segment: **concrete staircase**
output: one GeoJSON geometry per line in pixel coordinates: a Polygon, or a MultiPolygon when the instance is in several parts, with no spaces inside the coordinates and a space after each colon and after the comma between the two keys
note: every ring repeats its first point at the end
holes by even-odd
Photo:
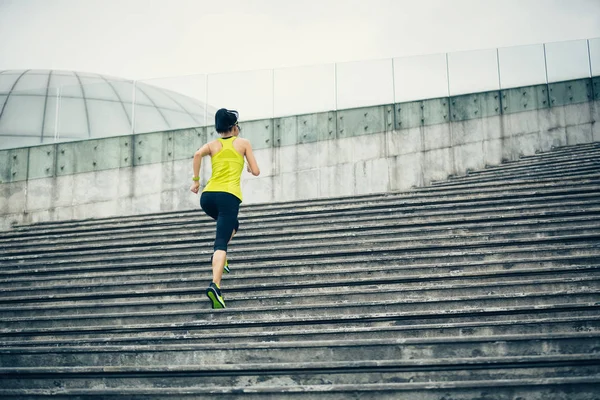
{"type": "Polygon", "coordinates": [[[95,220],[40,223],[0,233],[0,399],[8,399],[385,399],[528,399],[600,399],[600,143],[561,148],[408,192],[242,207],[240,232],[230,247],[231,273],[222,281],[227,310],[211,310],[204,291],[209,282],[214,223],[197,210],[95,220]]]}

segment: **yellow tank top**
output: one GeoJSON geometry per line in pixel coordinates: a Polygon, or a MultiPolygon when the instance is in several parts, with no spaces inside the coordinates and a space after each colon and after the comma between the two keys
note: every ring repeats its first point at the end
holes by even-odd
{"type": "Polygon", "coordinates": [[[234,137],[230,139],[219,138],[218,140],[222,145],[222,149],[216,154],[211,157],[212,171],[211,177],[203,191],[204,192],[226,192],[238,197],[242,202],[241,179],[241,175],[244,165],[244,156],[237,152],[233,146],[233,142],[238,138],[234,137]]]}

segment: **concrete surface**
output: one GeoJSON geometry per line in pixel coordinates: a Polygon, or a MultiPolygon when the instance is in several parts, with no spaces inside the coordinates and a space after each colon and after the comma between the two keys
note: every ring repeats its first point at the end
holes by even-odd
{"type": "MultiPolygon", "coordinates": [[[[244,136],[252,141],[262,172],[258,178],[245,172],[242,179],[245,204],[275,202],[388,192],[422,186],[457,175],[560,146],[600,141],[600,78],[595,78],[444,98],[255,121],[242,122],[244,136]]],[[[94,218],[198,208],[198,197],[189,193],[192,153],[216,134],[206,127],[178,131],[160,132],[0,151],[0,229],[7,230],[15,223],[94,218]]],[[[203,160],[202,183],[206,182],[210,174],[210,159],[203,160]]]]}
{"type": "Polygon", "coordinates": [[[86,398],[137,399],[289,399],[396,398],[425,399],[595,399],[600,385],[600,263],[600,143],[591,143],[559,148],[408,191],[270,204],[243,204],[241,211],[241,230],[232,243],[228,255],[232,272],[224,277],[222,287],[228,309],[212,311],[203,291],[211,275],[209,263],[215,223],[196,209],[143,215],[22,225],[0,233],[0,370],[2,399],[86,398]]]}

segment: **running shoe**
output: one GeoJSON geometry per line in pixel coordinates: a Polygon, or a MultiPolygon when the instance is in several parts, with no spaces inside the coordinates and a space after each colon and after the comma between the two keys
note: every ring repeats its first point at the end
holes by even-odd
{"type": "Polygon", "coordinates": [[[206,290],[206,293],[212,304],[212,309],[219,309],[226,308],[224,300],[219,287],[213,282],[212,282],[206,290]]]}

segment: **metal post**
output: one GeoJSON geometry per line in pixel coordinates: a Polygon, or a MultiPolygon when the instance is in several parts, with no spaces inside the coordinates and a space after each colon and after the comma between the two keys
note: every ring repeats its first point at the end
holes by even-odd
{"type": "Polygon", "coordinates": [[[503,114],[504,110],[502,94],[502,88],[501,71],[499,57],[499,48],[496,48],[497,64],[498,75],[499,87],[498,100],[499,98],[499,115],[503,114]]]}
{"type": "Polygon", "coordinates": [[[550,94],[549,78],[548,71],[547,54],[546,49],[546,45],[544,42],[543,46],[544,58],[545,69],[546,79],[546,89],[547,101],[546,99],[549,108],[553,107],[552,106],[550,94]]]}
{"type": "Polygon", "coordinates": [[[57,91],[56,108],[55,123],[54,142],[56,143],[58,139],[59,135],[59,125],[60,111],[61,91],[61,86],[59,86],[57,91]]]}
{"type": "Polygon", "coordinates": [[[446,53],[446,58],[447,76],[447,85],[448,97],[452,96],[451,95],[450,90],[450,83],[449,64],[449,53],[446,53]]]}
{"type": "Polygon", "coordinates": [[[131,114],[132,116],[131,121],[132,126],[131,127],[131,134],[134,135],[135,133],[135,113],[136,97],[136,93],[137,81],[135,80],[133,81],[132,90],[132,109],[131,114]]]}
{"type": "Polygon", "coordinates": [[[208,125],[207,119],[208,99],[208,74],[205,74],[205,88],[204,115],[204,126],[207,127],[208,125]]]}
{"type": "Polygon", "coordinates": [[[593,74],[592,61],[591,52],[590,39],[586,40],[587,44],[588,52],[589,66],[590,78],[593,78],[593,74]]]}
{"type": "Polygon", "coordinates": [[[499,85],[499,90],[502,90],[501,71],[500,67],[499,54],[499,48],[496,48],[497,64],[498,77],[499,85]]]}
{"type": "Polygon", "coordinates": [[[549,84],[548,70],[547,55],[546,49],[546,45],[544,42],[543,46],[544,56],[545,69],[546,79],[546,84],[549,84]]]}
{"type": "Polygon", "coordinates": [[[587,42],[589,65],[590,80],[591,96],[590,100],[592,100],[592,101],[596,98],[596,94],[595,92],[596,90],[594,86],[593,76],[593,72],[592,61],[591,52],[590,39],[587,39],[586,43],[587,42]]]}
{"type": "Polygon", "coordinates": [[[337,63],[335,63],[334,66],[334,108],[336,112],[338,108],[338,103],[337,80],[337,63]]]}
{"type": "Polygon", "coordinates": [[[272,69],[272,118],[275,118],[275,69],[272,69]]]}
{"type": "Polygon", "coordinates": [[[393,99],[393,103],[395,106],[396,102],[396,94],[395,89],[396,91],[395,84],[395,77],[394,62],[394,58],[391,59],[392,71],[392,81],[393,99]]]}

